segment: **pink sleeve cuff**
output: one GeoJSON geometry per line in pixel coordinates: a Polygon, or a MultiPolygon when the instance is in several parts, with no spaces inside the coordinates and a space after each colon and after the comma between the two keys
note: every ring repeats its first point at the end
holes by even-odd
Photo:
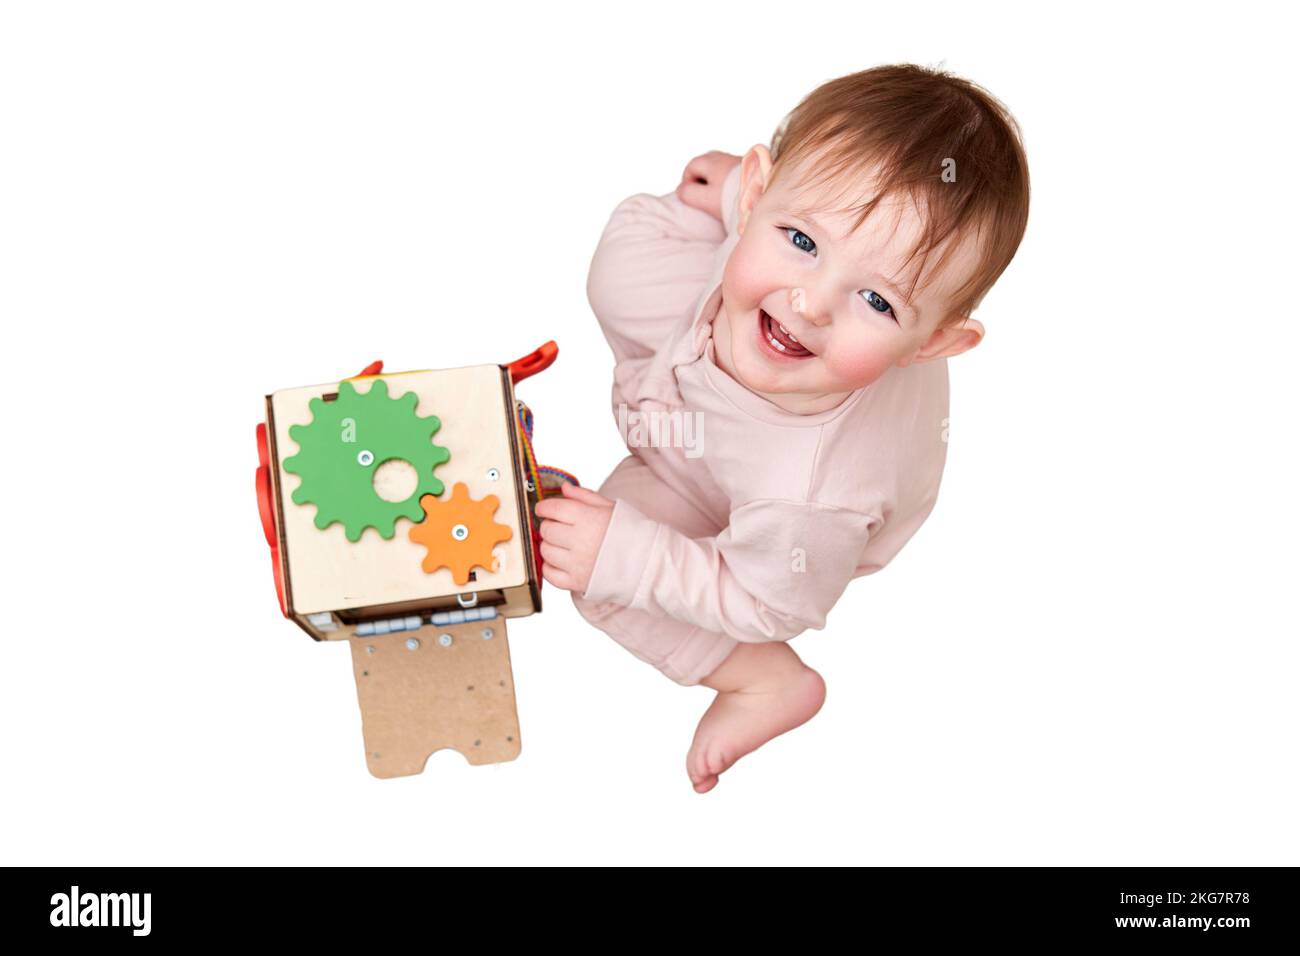
{"type": "Polygon", "coordinates": [[[640,584],[662,528],[661,524],[645,516],[625,499],[616,499],[612,515],[600,547],[588,586],[582,596],[586,600],[600,603],[609,602],[626,607],[631,607],[638,595],[640,584]]]}

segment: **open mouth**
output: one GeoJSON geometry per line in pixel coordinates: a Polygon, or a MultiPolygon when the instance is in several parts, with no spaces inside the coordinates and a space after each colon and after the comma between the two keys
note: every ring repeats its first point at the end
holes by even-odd
{"type": "Polygon", "coordinates": [[[810,357],[814,354],[802,344],[778,322],[760,308],[759,312],[758,329],[762,346],[771,354],[790,359],[800,359],[810,357]]]}

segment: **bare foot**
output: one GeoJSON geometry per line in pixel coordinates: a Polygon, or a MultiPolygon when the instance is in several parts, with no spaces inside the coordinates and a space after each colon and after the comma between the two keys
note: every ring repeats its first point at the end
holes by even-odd
{"type": "Polygon", "coordinates": [[[716,698],[701,719],[687,758],[687,770],[695,790],[703,794],[717,785],[718,777],[739,759],[777,736],[803,724],[819,711],[825,699],[825,684],[820,674],[805,665],[785,642],[768,644],[745,644],[738,647],[719,668],[702,683],[719,690],[716,698]]]}

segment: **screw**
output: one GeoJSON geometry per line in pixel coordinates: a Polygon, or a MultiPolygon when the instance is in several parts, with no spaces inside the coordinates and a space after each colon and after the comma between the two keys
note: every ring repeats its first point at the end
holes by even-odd
{"type": "Polygon", "coordinates": [[[481,636],[483,640],[487,640],[492,638],[494,634],[493,630],[490,628],[484,628],[481,632],[481,636]]]}
{"type": "Polygon", "coordinates": [[[368,450],[363,450],[358,453],[357,459],[359,464],[365,467],[367,467],[372,464],[374,460],[374,456],[372,452],[368,450]]]}
{"type": "Polygon", "coordinates": [[[405,643],[406,648],[413,651],[418,649],[419,645],[418,639],[414,638],[408,638],[405,643]]]}
{"type": "Polygon", "coordinates": [[[443,633],[438,639],[440,644],[444,647],[448,647],[452,645],[453,641],[452,635],[448,633],[443,633]]]}

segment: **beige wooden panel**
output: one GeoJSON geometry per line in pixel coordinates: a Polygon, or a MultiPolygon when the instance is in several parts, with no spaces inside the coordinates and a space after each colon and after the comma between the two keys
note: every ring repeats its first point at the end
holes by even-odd
{"type": "Polygon", "coordinates": [[[455,482],[464,481],[473,500],[493,493],[500,501],[494,520],[511,528],[513,538],[493,548],[499,564],[495,572],[477,569],[477,580],[458,587],[446,567],[428,575],[420,565],[427,551],[406,536],[413,522],[399,518],[393,539],[383,539],[375,529],[367,529],[358,542],[349,542],[340,523],[323,530],[314,527],[315,505],[297,505],[290,497],[302,479],[284,470],[281,463],[299,450],[289,433],[291,425],[311,423],[310,399],[338,391],[339,382],[276,392],[271,397],[275,434],[275,462],[285,541],[283,557],[286,562],[293,610],[299,614],[367,607],[473,591],[514,587],[527,582],[523,540],[516,489],[519,479],[512,460],[513,410],[507,411],[501,368],[494,364],[453,369],[389,374],[352,381],[358,392],[366,392],[376,378],[384,379],[393,398],[414,390],[420,399],[416,411],[420,416],[437,415],[442,423],[433,440],[450,450],[451,458],[434,471],[446,487],[442,498],[449,498],[455,482]],[[488,471],[497,468],[498,480],[489,480],[488,471]]]}

